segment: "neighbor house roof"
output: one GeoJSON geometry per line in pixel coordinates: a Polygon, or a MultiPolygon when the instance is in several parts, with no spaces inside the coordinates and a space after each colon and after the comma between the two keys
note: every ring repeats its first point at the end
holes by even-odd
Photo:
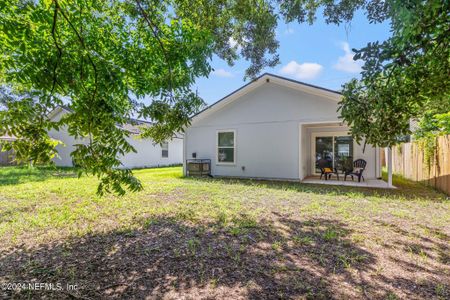
{"type": "Polygon", "coordinates": [[[269,73],[265,73],[224,97],[201,111],[193,116],[192,119],[198,118],[199,116],[203,116],[216,111],[231,103],[265,83],[271,83],[287,87],[307,93],[331,99],[331,100],[340,101],[342,94],[341,92],[310,84],[269,73]]]}
{"type": "MultiPolygon", "coordinates": [[[[147,126],[149,127],[153,125],[153,123],[149,121],[141,120],[132,118],[128,118],[128,123],[125,124],[120,126],[123,130],[130,132],[131,134],[135,134],[137,135],[141,133],[140,128],[143,126],[147,126]]],[[[59,106],[55,108],[52,112],[50,112],[48,116],[50,120],[51,119],[56,116],[59,112],[64,111],[68,112],[66,113],[70,113],[73,111],[68,107],[59,105],[59,106]]],[[[183,138],[183,134],[181,133],[175,133],[173,137],[174,138],[181,139],[183,138]]]]}
{"type": "MultiPolygon", "coordinates": [[[[132,118],[128,118],[128,123],[121,126],[119,127],[133,134],[140,134],[140,127],[143,126],[151,126],[152,122],[132,118]]],[[[64,111],[71,113],[72,111],[69,107],[61,105],[58,105],[54,110],[49,113],[48,117],[51,119],[56,116],[59,112],[64,111]]]]}
{"type": "Polygon", "coordinates": [[[0,138],[1,141],[14,141],[18,139],[14,136],[6,135],[1,135],[0,138]]]}

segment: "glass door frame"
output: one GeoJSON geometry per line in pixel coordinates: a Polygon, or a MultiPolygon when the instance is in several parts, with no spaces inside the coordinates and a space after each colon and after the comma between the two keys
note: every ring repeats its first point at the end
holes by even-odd
{"type": "MultiPolygon", "coordinates": [[[[311,135],[310,145],[311,153],[311,163],[310,161],[311,169],[311,175],[321,175],[319,174],[321,173],[316,171],[316,145],[315,141],[317,137],[333,137],[332,145],[333,161],[333,166],[334,168],[335,160],[335,141],[334,137],[345,136],[352,136],[346,131],[337,131],[335,132],[312,132],[311,135]]],[[[353,139],[352,146],[352,151],[354,157],[355,155],[355,142],[353,139]]]]}

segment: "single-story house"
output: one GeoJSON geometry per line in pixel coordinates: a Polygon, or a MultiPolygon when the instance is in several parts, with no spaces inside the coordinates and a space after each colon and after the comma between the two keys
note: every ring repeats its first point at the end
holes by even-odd
{"type": "Polygon", "coordinates": [[[349,127],[342,122],[337,111],[338,103],[343,95],[339,92],[266,73],[230,94],[194,116],[184,135],[184,175],[188,174],[186,160],[194,159],[211,159],[211,175],[216,176],[292,180],[302,180],[308,177],[320,174],[317,162],[321,159],[326,159],[334,167],[346,160],[352,162],[357,159],[363,159],[368,163],[364,172],[365,179],[375,179],[381,177],[380,148],[356,143],[349,134],[349,127]]]}
{"type": "MultiPolygon", "coordinates": [[[[140,130],[140,126],[151,126],[150,122],[132,119],[128,124],[122,126],[123,130],[127,130],[131,135],[126,139],[135,149],[137,153],[128,153],[120,158],[124,168],[139,168],[174,165],[182,163],[183,135],[177,134],[170,140],[162,144],[157,144],[152,140],[148,138],[143,139],[139,137],[140,130]]],[[[70,154],[75,148],[74,144],[87,143],[86,141],[76,139],[68,133],[67,128],[64,127],[58,130],[51,129],[48,134],[53,138],[62,142],[64,144],[56,146],[59,157],[54,158],[54,161],[57,166],[73,166],[72,158],[70,154]]],[[[66,114],[71,113],[70,108],[59,106],[49,114],[49,119],[57,122],[66,114]]]]}

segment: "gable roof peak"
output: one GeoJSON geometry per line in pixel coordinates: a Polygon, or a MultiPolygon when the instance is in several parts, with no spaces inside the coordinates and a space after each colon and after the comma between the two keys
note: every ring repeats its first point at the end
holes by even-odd
{"type": "Polygon", "coordinates": [[[319,86],[307,83],[297,80],[282,76],[267,72],[264,73],[255,79],[256,80],[266,77],[270,77],[298,84],[316,89],[322,90],[327,92],[334,93],[340,95],[342,95],[342,93],[338,91],[319,86]]]}
{"type": "Polygon", "coordinates": [[[274,74],[266,72],[250,81],[246,84],[214,103],[210,105],[193,116],[192,119],[197,119],[207,114],[211,113],[220,109],[226,105],[234,101],[258,87],[262,86],[266,83],[272,83],[307,93],[316,95],[336,101],[341,100],[342,93],[329,89],[306,83],[274,74]]]}

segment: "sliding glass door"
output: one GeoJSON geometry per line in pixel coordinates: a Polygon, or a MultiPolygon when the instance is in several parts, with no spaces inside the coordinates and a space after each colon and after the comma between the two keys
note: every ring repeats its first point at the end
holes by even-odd
{"type": "Polygon", "coordinates": [[[336,168],[340,171],[347,167],[347,166],[353,162],[353,140],[351,136],[343,135],[340,133],[312,133],[312,161],[313,159],[312,170],[313,174],[321,173],[318,167],[318,160],[326,161],[327,167],[336,168]]]}
{"type": "Polygon", "coordinates": [[[325,160],[328,162],[327,167],[333,168],[333,159],[334,155],[333,146],[333,137],[318,136],[314,138],[315,148],[315,159],[314,157],[315,165],[315,172],[313,173],[320,173],[320,170],[318,166],[318,161],[321,160],[325,160]]]}

